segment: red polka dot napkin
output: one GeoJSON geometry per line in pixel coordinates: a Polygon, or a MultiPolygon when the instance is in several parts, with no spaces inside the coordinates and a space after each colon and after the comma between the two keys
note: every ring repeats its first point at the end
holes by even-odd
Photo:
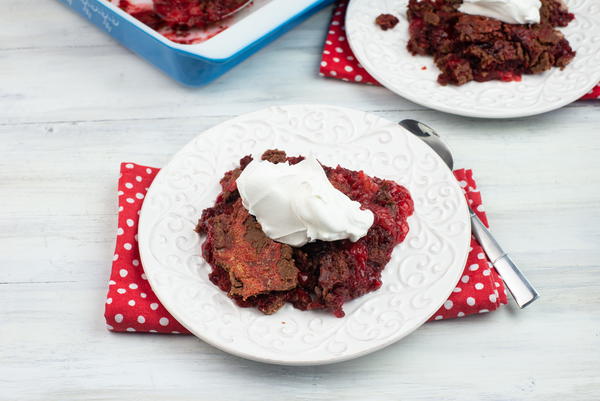
{"type": "MultiPolygon", "coordinates": [[[[137,240],[137,230],[140,210],[146,193],[159,170],[131,163],[122,163],[121,174],[118,184],[119,205],[117,239],[105,308],[105,319],[109,330],[121,332],[189,333],[180,323],[175,320],[161,304],[149,285],[141,265],[137,240]]],[[[489,312],[508,302],[503,282],[495,271],[478,243],[472,238],[470,251],[465,269],[451,296],[433,316],[431,320],[437,320],[461,317],[472,314],[489,312]]],[[[462,169],[454,173],[464,191],[469,204],[487,226],[487,219],[482,207],[482,199],[472,175],[472,171],[462,169]]]]}
{"type": "Polygon", "coordinates": [[[159,170],[130,163],[122,163],[121,168],[121,173],[118,185],[118,200],[119,207],[117,237],[105,309],[105,317],[108,329],[115,331],[169,333],[189,333],[186,329],[174,319],[160,303],[150,286],[142,268],[137,240],[137,231],[140,211],[146,192],[159,170]]]}
{"type": "MultiPolygon", "coordinates": [[[[346,10],[349,0],[339,0],[334,9],[323,51],[320,69],[320,75],[328,77],[335,78],[350,82],[357,82],[369,84],[380,85],[360,64],[355,58],[353,53],[348,43],[344,27],[346,10]]],[[[600,83],[587,94],[581,98],[582,100],[593,99],[600,99],[600,83]]]]}

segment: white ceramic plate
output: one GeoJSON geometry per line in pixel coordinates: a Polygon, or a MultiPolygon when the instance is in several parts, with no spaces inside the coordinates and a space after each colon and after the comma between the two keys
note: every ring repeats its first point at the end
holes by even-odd
{"type": "Polygon", "coordinates": [[[462,191],[451,173],[435,153],[396,123],[360,111],[331,106],[312,106],[275,107],[238,117],[206,131],[184,147],[158,175],[149,190],[142,209],[138,235],[144,270],[153,289],[163,304],[175,318],[199,338],[227,352],[250,359],[271,363],[295,365],[325,364],[354,358],[384,347],[407,335],[426,321],[446,300],[462,273],[469,247],[470,229],[466,204],[462,191]],[[415,201],[415,215],[409,219],[410,232],[404,243],[396,247],[391,261],[383,272],[381,289],[345,304],[346,317],[339,319],[321,311],[302,312],[288,304],[274,315],[266,316],[254,309],[240,308],[207,279],[210,269],[201,256],[200,247],[203,240],[193,230],[203,209],[212,206],[220,190],[219,181],[225,172],[235,167],[242,156],[249,154],[258,155],[270,148],[284,149],[291,155],[313,155],[326,165],[340,165],[352,169],[362,169],[368,174],[395,180],[409,189],[415,201]]]}
{"type": "Polygon", "coordinates": [[[566,0],[570,10],[576,17],[563,32],[578,56],[562,71],[555,68],[540,75],[524,75],[522,81],[509,83],[493,81],[483,83],[471,82],[459,87],[439,85],[436,80],[439,72],[431,57],[413,56],[405,49],[409,38],[406,11],[408,0],[351,0],[346,17],[346,27],[349,43],[357,58],[367,71],[383,85],[400,96],[427,107],[458,115],[488,118],[505,118],[529,116],[557,109],[578,99],[592,89],[600,80],[600,2],[596,0],[566,0]],[[383,31],[373,22],[380,13],[392,13],[400,18],[400,22],[393,30],[383,31]]]}

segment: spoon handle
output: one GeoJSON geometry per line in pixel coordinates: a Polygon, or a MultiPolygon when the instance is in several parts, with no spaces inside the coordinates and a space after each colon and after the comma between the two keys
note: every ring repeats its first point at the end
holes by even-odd
{"type": "Polygon", "coordinates": [[[469,209],[471,220],[472,233],[478,241],[490,259],[520,308],[523,308],[536,300],[540,296],[537,291],[514,263],[506,252],[502,249],[493,236],[473,211],[470,207],[469,209]]]}

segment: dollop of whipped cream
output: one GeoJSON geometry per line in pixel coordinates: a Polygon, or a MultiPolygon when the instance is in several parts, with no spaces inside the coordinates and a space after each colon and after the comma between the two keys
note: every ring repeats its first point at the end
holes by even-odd
{"type": "Polygon", "coordinates": [[[464,13],[474,15],[478,15],[497,19],[504,22],[512,24],[532,24],[540,22],[540,16],[541,0],[464,0],[458,10],[464,13]]]}
{"type": "Polygon", "coordinates": [[[369,210],[362,210],[359,202],[353,201],[330,183],[322,167],[314,157],[308,157],[296,164],[281,163],[275,164],[268,161],[254,160],[247,165],[237,180],[237,186],[243,205],[260,223],[263,231],[269,238],[295,247],[299,247],[316,240],[331,241],[343,239],[349,239],[354,242],[366,235],[374,220],[374,214],[369,210]]]}

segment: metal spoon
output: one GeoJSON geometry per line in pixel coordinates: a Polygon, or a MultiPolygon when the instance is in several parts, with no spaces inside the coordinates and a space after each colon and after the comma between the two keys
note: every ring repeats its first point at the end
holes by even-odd
{"type": "MultiPolygon", "coordinates": [[[[229,10],[226,14],[221,15],[218,20],[210,21],[208,25],[216,23],[234,15],[253,3],[254,0],[240,0],[240,4],[233,9],[229,10]]],[[[158,8],[156,2],[152,1],[156,4],[154,4],[154,10],[159,17],[169,22],[168,16],[164,13],[160,13],[158,8]]],[[[177,4],[168,4],[168,6],[172,8],[177,7],[177,4]]],[[[167,6],[167,10],[163,10],[167,13],[169,9],[167,6]]],[[[162,7],[166,7],[163,4],[162,7]]],[[[170,22],[176,22],[175,20],[170,22]]]]}
{"type": "MultiPolygon", "coordinates": [[[[510,292],[521,309],[538,299],[539,294],[493,237],[491,233],[484,225],[469,206],[472,232],[479,242],[505,283],[510,292]]],[[[418,121],[408,119],[400,122],[399,124],[413,134],[423,141],[437,153],[451,170],[453,169],[453,158],[449,149],[442,141],[438,134],[430,127],[418,121]]]]}
{"type": "Polygon", "coordinates": [[[222,17],[222,19],[228,18],[229,17],[239,12],[246,7],[250,5],[253,1],[254,0],[248,0],[235,9],[231,11],[222,17]]]}

